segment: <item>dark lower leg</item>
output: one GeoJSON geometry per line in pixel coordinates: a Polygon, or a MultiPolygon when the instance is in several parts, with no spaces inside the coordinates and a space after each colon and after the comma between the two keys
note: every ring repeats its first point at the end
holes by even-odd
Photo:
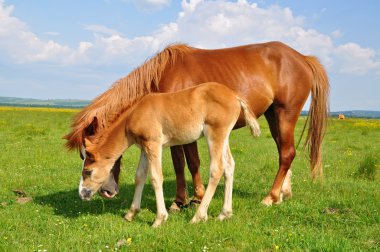
{"type": "Polygon", "coordinates": [[[281,189],[288,171],[289,171],[290,167],[291,164],[295,156],[295,151],[294,147],[288,146],[290,147],[281,146],[280,157],[280,166],[275,179],[272,187],[271,190],[268,195],[264,200],[263,203],[267,205],[271,205],[273,203],[280,203],[282,199],[281,199],[280,195],[281,193],[281,189]]]}
{"type": "MultiPolygon", "coordinates": [[[[265,114],[265,115],[270,127],[271,133],[276,143],[279,154],[279,168],[271,190],[267,197],[263,201],[264,204],[269,205],[273,203],[277,203],[281,202],[281,190],[286,176],[289,170],[290,174],[290,167],[293,160],[295,156],[294,137],[294,128],[297,118],[287,115],[284,110],[277,108],[277,111],[273,105],[265,114]]],[[[289,185],[287,185],[288,190],[290,190],[290,177],[289,177],[287,182],[289,185]]]]}
{"type": "Polygon", "coordinates": [[[198,143],[194,142],[183,146],[184,151],[189,170],[192,176],[193,183],[194,187],[194,199],[197,200],[202,200],[203,197],[205,192],[205,188],[202,182],[200,170],[200,161],[198,153],[197,144],[198,143]]]}
{"type": "Polygon", "coordinates": [[[187,199],[186,190],[186,183],[184,170],[185,164],[184,154],[182,146],[173,146],[169,149],[171,149],[171,154],[175,172],[176,176],[176,197],[175,201],[179,203],[182,205],[186,203],[186,197],[187,199]]]}

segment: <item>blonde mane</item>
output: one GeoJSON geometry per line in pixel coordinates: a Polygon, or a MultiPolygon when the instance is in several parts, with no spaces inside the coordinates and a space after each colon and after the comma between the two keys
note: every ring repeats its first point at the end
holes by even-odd
{"type": "Polygon", "coordinates": [[[92,102],[76,115],[71,126],[72,128],[71,132],[64,137],[67,141],[66,146],[70,149],[79,148],[82,143],[83,132],[91,123],[96,116],[98,120],[98,125],[97,132],[101,132],[117,119],[123,112],[133,105],[144,96],[149,93],[155,91],[159,91],[159,83],[162,73],[168,64],[173,65],[178,57],[189,51],[192,48],[182,44],[177,44],[169,46],[148,60],[125,77],[115,82],[112,87],[92,101],[92,102]]]}

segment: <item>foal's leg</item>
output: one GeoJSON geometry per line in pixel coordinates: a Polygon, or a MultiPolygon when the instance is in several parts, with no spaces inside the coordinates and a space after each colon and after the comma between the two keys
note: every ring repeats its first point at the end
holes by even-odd
{"type": "Polygon", "coordinates": [[[135,191],[133,200],[130,208],[128,212],[125,216],[124,218],[128,221],[132,221],[135,215],[140,211],[141,201],[141,200],[143,189],[147,175],[148,167],[148,161],[147,156],[144,150],[141,150],[140,158],[138,167],[136,172],[135,181],[135,191]]]}
{"type": "Polygon", "coordinates": [[[162,161],[162,146],[159,144],[152,144],[146,148],[149,150],[147,154],[149,162],[149,171],[151,178],[153,188],[155,192],[156,200],[157,211],[155,220],[152,226],[157,227],[164,223],[168,217],[168,213],[165,206],[163,191],[163,177],[161,161],[162,161]]]}
{"type": "Polygon", "coordinates": [[[224,200],[222,211],[218,217],[219,220],[224,220],[231,217],[232,215],[232,199],[233,183],[234,169],[235,165],[228,143],[227,144],[226,149],[224,154],[223,157],[224,158],[223,162],[225,167],[224,170],[225,183],[224,200]]]}
{"type": "Polygon", "coordinates": [[[227,130],[214,130],[206,128],[205,132],[205,136],[207,140],[210,156],[210,176],[206,191],[201,203],[196,212],[195,216],[192,218],[191,223],[197,223],[201,221],[206,221],[208,217],[207,212],[209,205],[214,194],[217,186],[224,171],[223,156],[223,151],[225,148],[224,144],[225,144],[226,135],[229,136],[226,133],[227,130]]]}
{"type": "Polygon", "coordinates": [[[205,190],[201,177],[200,168],[200,161],[198,153],[197,142],[194,142],[189,144],[183,145],[183,148],[185,153],[186,161],[188,165],[188,167],[191,173],[194,187],[194,196],[192,201],[195,202],[200,202],[204,196],[205,190]]]}
{"type": "Polygon", "coordinates": [[[281,203],[281,189],[289,195],[291,195],[290,182],[291,173],[288,174],[292,162],[295,156],[296,152],[294,144],[294,131],[295,125],[298,119],[299,111],[289,110],[284,109],[286,108],[277,107],[274,112],[276,116],[277,126],[278,131],[276,137],[275,137],[278,148],[279,154],[279,169],[274,182],[271,190],[267,197],[261,202],[269,207],[273,203],[281,203]],[[286,188],[282,189],[285,179],[287,179],[285,183],[286,188]]]}
{"type": "MultiPolygon", "coordinates": [[[[280,141],[279,134],[280,136],[279,129],[279,123],[274,110],[274,106],[273,105],[265,112],[265,116],[267,121],[269,125],[271,134],[276,144],[278,150],[279,156],[280,154],[280,141]]],[[[279,203],[284,199],[289,199],[292,197],[291,182],[291,178],[292,174],[291,167],[289,167],[288,171],[285,178],[284,183],[283,183],[280,195],[280,202],[277,203],[279,203]]]]}

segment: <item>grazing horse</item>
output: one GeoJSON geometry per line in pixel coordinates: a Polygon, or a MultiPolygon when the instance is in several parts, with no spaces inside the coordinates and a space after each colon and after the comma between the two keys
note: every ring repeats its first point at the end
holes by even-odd
{"type": "Polygon", "coordinates": [[[142,192],[147,175],[149,171],[156,197],[157,212],[153,227],[157,227],[167,220],[168,214],[165,206],[162,186],[163,180],[161,161],[163,147],[190,143],[195,141],[204,135],[208,144],[210,157],[210,179],[203,199],[192,221],[194,223],[207,219],[207,210],[223,172],[225,179],[225,194],[223,207],[218,219],[223,220],[232,216],[232,190],[234,167],[234,161],[231,154],[228,142],[229,136],[241,113],[250,127],[253,135],[257,136],[261,133],[255,116],[249,110],[247,104],[230,89],[222,84],[214,83],[206,83],[184,90],[168,94],[151,94],[146,96],[132,108],[120,115],[119,119],[100,135],[95,136],[91,135],[85,136],[85,151],[86,157],[82,174],[82,180],[79,187],[80,197],[85,200],[89,200],[96,191],[106,187],[113,175],[111,171],[114,164],[127,148],[135,143],[141,150],[140,159],[135,178],[135,193],[131,207],[125,217],[130,222],[140,209],[142,192]]]}
{"type": "MultiPolygon", "coordinates": [[[[282,196],[291,198],[291,172],[290,167],[296,153],[294,143],[294,129],[302,108],[311,92],[311,103],[307,120],[308,130],[305,145],[309,148],[312,176],[316,177],[318,173],[322,174],[321,147],[328,115],[328,101],[329,85],[327,76],[323,67],[314,56],[305,56],[280,42],[269,42],[215,50],[208,50],[195,48],[180,44],[167,47],[128,75],[118,81],[108,90],[97,98],[76,116],[72,125],[72,131],[66,136],[68,149],[83,148],[84,136],[86,132],[100,134],[125,111],[147,94],[153,92],[160,92],[164,93],[173,92],[202,83],[212,81],[223,83],[233,90],[248,103],[249,107],[257,117],[264,115],[269,125],[272,136],[277,146],[279,157],[279,168],[271,190],[262,202],[267,205],[281,202],[282,196]],[[95,126],[91,124],[95,116],[100,120],[95,126]]],[[[196,142],[185,145],[170,147],[177,180],[177,193],[174,205],[180,206],[186,202],[186,196],[184,171],[185,157],[192,176],[194,185],[194,196],[197,200],[204,196],[204,188],[200,175],[199,168],[200,164],[196,142]]],[[[239,118],[234,128],[242,127],[245,123],[243,118],[239,118]]],[[[115,177],[120,169],[115,167],[114,171],[115,177]]]]}

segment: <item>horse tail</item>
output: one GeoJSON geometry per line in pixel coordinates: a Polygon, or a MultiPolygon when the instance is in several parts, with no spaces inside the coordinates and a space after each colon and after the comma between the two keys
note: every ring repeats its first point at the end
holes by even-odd
{"type": "Polygon", "coordinates": [[[240,104],[241,108],[243,112],[246,123],[249,127],[253,136],[258,137],[260,134],[260,127],[255,115],[252,113],[248,107],[247,103],[242,99],[242,98],[238,97],[237,98],[240,104]]]}
{"type": "Polygon", "coordinates": [[[329,82],[327,74],[324,68],[316,57],[310,56],[306,56],[305,58],[312,71],[313,77],[313,82],[311,90],[311,103],[305,127],[308,122],[308,130],[304,148],[305,146],[309,150],[312,178],[323,177],[323,171],[321,149],[322,143],[326,130],[327,120],[329,113],[329,82]]]}

